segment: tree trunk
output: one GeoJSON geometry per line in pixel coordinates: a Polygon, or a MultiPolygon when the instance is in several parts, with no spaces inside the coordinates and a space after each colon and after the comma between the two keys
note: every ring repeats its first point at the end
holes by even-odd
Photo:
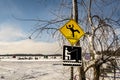
{"type": "Polygon", "coordinates": [[[96,65],[92,68],[94,68],[94,79],[92,80],[99,80],[100,72],[100,66],[98,65],[96,65]]]}
{"type": "Polygon", "coordinates": [[[79,80],[86,80],[84,68],[84,67],[83,63],[81,67],[79,67],[80,69],[80,75],[81,79],[79,80]]]}

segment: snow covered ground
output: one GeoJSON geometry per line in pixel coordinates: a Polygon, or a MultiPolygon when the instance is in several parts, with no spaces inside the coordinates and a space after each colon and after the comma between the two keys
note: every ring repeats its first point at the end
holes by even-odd
{"type": "Polygon", "coordinates": [[[69,80],[70,76],[70,68],[68,67],[64,67],[63,65],[59,65],[57,61],[56,62],[50,61],[13,61],[15,60],[11,61],[13,60],[10,61],[6,60],[6,61],[4,60],[2,61],[0,61],[0,80],[69,80]]]}
{"type": "MultiPolygon", "coordinates": [[[[0,59],[0,80],[70,80],[70,67],[66,66],[63,66],[62,64],[62,60],[60,59],[47,59],[31,60],[25,60],[9,59],[0,59]]],[[[107,78],[109,77],[105,77],[105,80],[113,80],[113,77],[109,78],[111,77],[107,78]]],[[[117,73],[118,77],[119,77],[119,73],[117,73]]],[[[115,78],[117,79],[115,80],[119,80],[119,78],[115,78]]]]}

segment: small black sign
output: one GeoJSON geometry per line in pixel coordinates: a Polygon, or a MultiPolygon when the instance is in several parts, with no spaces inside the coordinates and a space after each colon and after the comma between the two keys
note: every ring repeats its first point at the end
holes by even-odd
{"type": "Polygon", "coordinates": [[[63,65],[68,66],[81,66],[81,47],[71,46],[66,46],[66,44],[63,48],[63,65]]]}

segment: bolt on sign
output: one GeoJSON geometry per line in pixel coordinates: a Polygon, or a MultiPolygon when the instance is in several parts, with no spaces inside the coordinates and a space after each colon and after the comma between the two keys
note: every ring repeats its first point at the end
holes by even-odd
{"type": "Polygon", "coordinates": [[[79,39],[85,34],[82,28],[77,24],[75,20],[72,19],[69,21],[63,26],[59,29],[60,31],[64,36],[71,44],[72,45],[73,45],[78,42],[79,39]]]}

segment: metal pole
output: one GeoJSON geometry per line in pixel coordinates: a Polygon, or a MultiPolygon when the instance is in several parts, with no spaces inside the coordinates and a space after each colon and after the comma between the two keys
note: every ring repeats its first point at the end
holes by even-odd
{"type": "MultiPolygon", "coordinates": [[[[78,11],[77,0],[72,0],[72,11],[73,9],[72,14],[74,16],[72,16],[74,20],[78,23],[78,11]]],[[[71,80],[73,80],[74,73],[74,69],[72,65],[71,70],[71,80]]],[[[78,43],[77,42],[77,44],[78,44],[78,43]]]]}
{"type": "Polygon", "coordinates": [[[73,80],[74,72],[73,65],[71,68],[71,79],[69,80],[73,80]]]}
{"type": "Polygon", "coordinates": [[[77,0],[72,0],[72,6],[73,14],[73,18],[78,24],[78,11],[77,0]]]}
{"type": "MultiPolygon", "coordinates": [[[[73,18],[78,24],[78,11],[77,0],[72,0],[73,8],[73,18]]],[[[78,67],[79,79],[80,80],[82,80],[82,75],[81,77],[82,73],[81,75],[82,71],[82,68],[80,67],[78,67]]],[[[80,46],[80,42],[79,40],[76,44],[76,46],[80,46]]]]}
{"type": "MultiPolygon", "coordinates": [[[[77,0],[72,0],[72,2],[73,8],[72,6],[73,10],[73,18],[78,24],[78,9],[77,0]]],[[[78,72],[79,70],[78,74],[79,72],[79,80],[85,80],[85,76],[84,69],[83,63],[81,67],[78,67],[78,72]]],[[[80,46],[80,42],[79,40],[76,44],[76,46],[80,46]]],[[[82,59],[81,58],[81,60],[82,60],[82,59]]]]}

